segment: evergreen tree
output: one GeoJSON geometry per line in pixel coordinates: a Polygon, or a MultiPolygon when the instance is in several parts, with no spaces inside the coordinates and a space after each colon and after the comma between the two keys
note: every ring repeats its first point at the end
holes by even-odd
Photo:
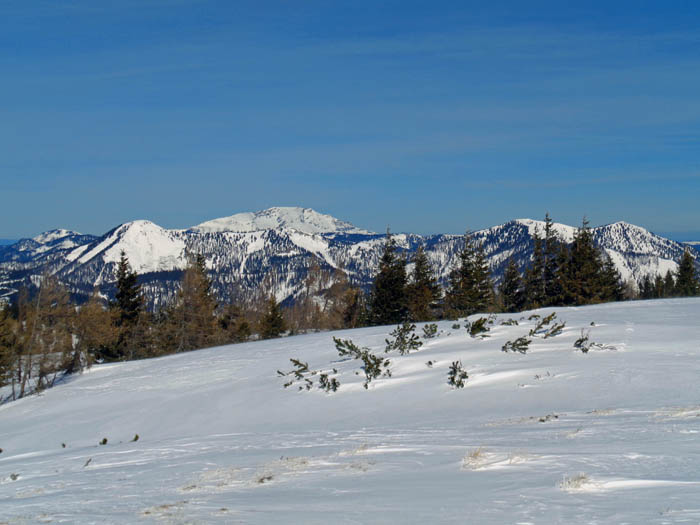
{"type": "Polygon", "coordinates": [[[650,299],[654,297],[654,286],[651,280],[649,275],[647,274],[642,281],[640,286],[639,295],[641,299],[650,299]]]}
{"type": "Polygon", "coordinates": [[[440,289],[422,245],[418,247],[413,259],[414,267],[411,276],[411,281],[407,286],[407,298],[409,317],[412,321],[428,321],[434,319],[433,309],[434,303],[440,299],[440,289]]]}
{"type": "Polygon", "coordinates": [[[100,347],[96,354],[96,358],[108,361],[133,358],[135,350],[135,329],[144,306],[142,294],[137,275],[131,268],[126,253],[122,249],[117,269],[117,276],[115,300],[109,305],[116,314],[115,322],[118,329],[117,339],[112,347],[100,347]]]}
{"type": "Polygon", "coordinates": [[[522,310],[524,303],[524,295],[522,279],[515,260],[511,257],[508,261],[500,288],[499,288],[501,304],[504,311],[509,312],[516,312],[522,310]]]}
{"type": "Polygon", "coordinates": [[[543,300],[543,306],[549,306],[558,303],[561,298],[562,291],[558,276],[559,265],[561,261],[560,254],[562,244],[553,226],[553,222],[548,213],[546,213],[545,220],[545,231],[544,244],[542,248],[542,283],[544,299],[543,300]]]}
{"type": "Polygon", "coordinates": [[[700,294],[700,282],[695,270],[694,261],[689,249],[686,248],[680,262],[675,281],[675,295],[683,297],[686,296],[694,296],[700,294]]]}
{"type": "Polygon", "coordinates": [[[588,221],[584,218],[582,225],[575,235],[569,251],[569,256],[559,272],[559,281],[562,287],[562,303],[576,305],[595,303],[602,300],[600,296],[600,270],[601,264],[600,255],[594,244],[588,221]]]}
{"type": "Polygon", "coordinates": [[[279,337],[286,331],[286,324],[285,322],[278,304],[273,295],[271,295],[267,303],[267,309],[260,322],[259,332],[262,339],[267,339],[279,337]]]}
{"type": "Polygon", "coordinates": [[[544,277],[545,261],[544,240],[539,235],[537,229],[533,238],[534,243],[532,261],[529,268],[525,272],[524,284],[526,301],[526,308],[533,309],[544,306],[548,301],[546,290],[544,277]]]}
{"type": "Polygon", "coordinates": [[[466,234],[464,238],[464,246],[459,255],[459,265],[451,272],[449,286],[445,296],[446,316],[454,318],[471,315],[476,312],[487,310],[493,303],[493,284],[491,280],[489,267],[482,244],[475,242],[470,235],[466,234]]]}
{"type": "Polygon", "coordinates": [[[380,260],[379,271],[374,280],[370,303],[370,313],[372,325],[395,324],[405,319],[407,312],[407,302],[406,293],[407,279],[404,259],[398,252],[397,244],[387,229],[387,235],[382,256],[380,260]]]}
{"type": "Polygon", "coordinates": [[[659,274],[657,274],[654,281],[653,290],[653,298],[661,298],[665,297],[664,285],[664,281],[663,277],[659,274]]]}
{"type": "Polygon", "coordinates": [[[599,288],[598,297],[602,302],[619,301],[623,300],[625,291],[621,277],[614,263],[610,257],[606,256],[603,264],[599,272],[599,288]]]}
{"type": "Polygon", "coordinates": [[[668,270],[664,279],[663,286],[663,293],[662,297],[672,297],[675,293],[676,285],[674,277],[672,271],[668,270]]]}
{"type": "Polygon", "coordinates": [[[115,294],[115,300],[112,306],[118,310],[118,326],[135,323],[143,308],[143,300],[137,274],[132,271],[127,257],[123,249],[120,255],[120,259],[117,269],[117,290],[115,294]]]}

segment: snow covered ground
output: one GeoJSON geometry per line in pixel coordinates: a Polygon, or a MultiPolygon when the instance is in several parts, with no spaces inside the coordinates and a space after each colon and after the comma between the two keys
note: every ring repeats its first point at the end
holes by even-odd
{"type": "Polygon", "coordinates": [[[390,353],[392,377],[375,379],[365,391],[359,362],[338,357],[331,335],[347,338],[380,354],[392,326],[316,334],[209,349],[152,360],[99,366],[40,395],[0,406],[0,523],[657,523],[700,523],[700,298],[546,309],[567,322],[563,334],[547,339],[535,338],[526,355],[500,351],[505,342],[527,334],[534,325],[527,314],[499,315],[486,338],[473,338],[450,322],[439,322],[441,334],[407,356],[390,353]],[[291,371],[290,357],[308,362],[310,370],[338,371],[339,391],[328,394],[318,388],[318,373],[311,391],[282,387],[291,378],[278,376],[276,370],[291,371]],[[448,366],[459,359],[470,374],[464,389],[451,389],[447,383],[448,366]],[[585,354],[572,348],[582,329],[590,329],[590,339],[602,345],[585,354]],[[520,321],[519,327],[498,324],[511,316],[520,321]]]}

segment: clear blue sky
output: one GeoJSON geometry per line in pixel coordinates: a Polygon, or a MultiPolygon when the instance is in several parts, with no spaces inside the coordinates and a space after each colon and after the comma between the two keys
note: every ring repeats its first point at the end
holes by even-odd
{"type": "Polygon", "coordinates": [[[479,2],[401,1],[297,2],[166,0],[0,0],[0,238],[27,237],[57,226],[97,234],[123,222],[143,217],[170,228],[186,227],[216,217],[278,205],[308,206],[375,231],[460,232],[523,217],[541,218],[547,210],[557,221],[578,224],[585,213],[595,225],[624,219],[659,232],[700,232],[700,2],[581,2],[577,8],[566,2],[479,2]]]}

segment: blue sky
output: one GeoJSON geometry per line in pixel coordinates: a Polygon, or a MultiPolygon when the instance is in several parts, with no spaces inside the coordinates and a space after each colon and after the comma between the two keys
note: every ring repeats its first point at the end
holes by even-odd
{"type": "Polygon", "coordinates": [[[558,221],[577,225],[586,214],[594,225],[621,220],[686,237],[700,234],[700,3],[688,2],[585,2],[574,8],[563,2],[480,2],[263,2],[187,0],[126,0],[6,1],[0,1],[0,175],[1,179],[0,238],[28,237],[57,226],[95,234],[132,219],[147,218],[165,227],[182,228],[217,217],[279,205],[310,207],[375,231],[454,232],[489,226],[518,217],[541,218],[547,210],[558,221]]]}

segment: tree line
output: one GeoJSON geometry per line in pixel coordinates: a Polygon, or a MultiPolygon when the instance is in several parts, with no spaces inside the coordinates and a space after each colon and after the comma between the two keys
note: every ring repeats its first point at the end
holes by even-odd
{"type": "Polygon", "coordinates": [[[33,297],[24,289],[12,304],[0,309],[0,387],[7,386],[5,398],[15,399],[48,387],[67,374],[79,372],[93,363],[149,358],[211,346],[270,338],[312,330],[337,329],[465,317],[477,312],[511,312],[557,305],[581,305],[626,299],[699,295],[700,286],[689,250],[684,253],[677,272],[644,281],[638,292],[625,286],[611,259],[596,247],[585,219],[570,244],[560,240],[547,214],[543,232],[535,234],[532,260],[522,269],[513,257],[509,259],[499,288],[495,287],[483,245],[467,233],[455,265],[443,289],[422,245],[409,260],[402,254],[394,237],[388,230],[378,268],[369,291],[353,284],[342,268],[329,272],[315,264],[310,267],[304,288],[290,307],[282,308],[268,291],[242,304],[217,304],[202,254],[190,256],[174,301],[154,312],[147,311],[138,277],[123,252],[117,267],[115,300],[109,302],[96,290],[84,305],[72,305],[68,291],[52,276],[45,276],[33,297]]]}

